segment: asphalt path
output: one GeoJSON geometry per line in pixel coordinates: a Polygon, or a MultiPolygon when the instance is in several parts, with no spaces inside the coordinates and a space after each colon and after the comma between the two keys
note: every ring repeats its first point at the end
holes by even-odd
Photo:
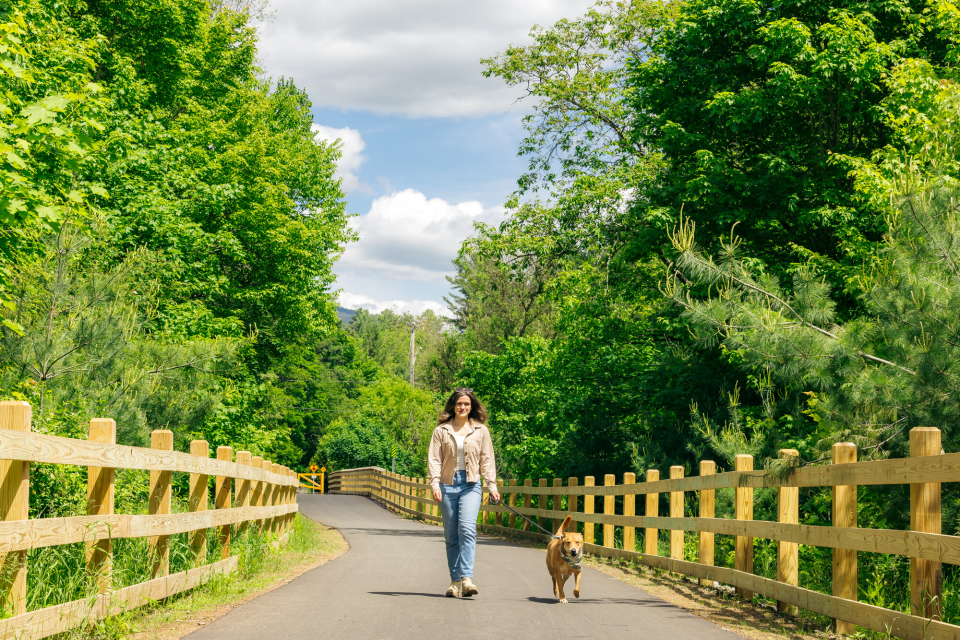
{"type": "Polygon", "coordinates": [[[740,637],[692,614],[593,569],[583,569],[580,600],[572,597],[573,577],[567,583],[568,604],[559,604],[554,596],[543,551],[480,535],[473,580],[481,592],[473,598],[447,598],[442,595],[449,583],[441,528],[396,516],[369,499],[353,496],[300,494],[298,498],[301,514],[339,530],[351,546],[344,555],[236,609],[188,636],[192,640],[238,640],[340,638],[355,640],[482,640],[491,639],[556,640],[572,638],[667,640],[735,640],[740,637]]]}

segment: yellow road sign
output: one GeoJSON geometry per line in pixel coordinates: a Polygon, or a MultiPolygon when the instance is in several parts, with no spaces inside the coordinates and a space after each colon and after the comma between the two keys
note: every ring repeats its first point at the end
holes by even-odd
{"type": "Polygon", "coordinates": [[[318,468],[315,464],[310,466],[310,470],[313,472],[315,472],[319,469],[318,468]]]}

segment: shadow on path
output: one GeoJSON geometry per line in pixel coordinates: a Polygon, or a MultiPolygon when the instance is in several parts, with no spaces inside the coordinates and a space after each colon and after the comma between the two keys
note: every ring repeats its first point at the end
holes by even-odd
{"type": "Polygon", "coordinates": [[[445,594],[433,593],[401,592],[396,591],[386,592],[372,591],[367,593],[374,595],[391,596],[410,596],[432,598],[446,598],[445,594]]]}

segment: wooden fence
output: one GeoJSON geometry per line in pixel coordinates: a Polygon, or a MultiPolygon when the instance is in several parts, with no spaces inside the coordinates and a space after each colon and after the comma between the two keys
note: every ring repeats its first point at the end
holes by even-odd
{"type": "MultiPolygon", "coordinates": [[[[776,600],[780,612],[796,606],[835,619],[838,633],[849,634],[858,626],[910,640],[960,640],[960,627],[939,620],[943,602],[941,563],[960,564],[960,537],[941,534],[941,482],[960,482],[960,453],[942,454],[939,429],[917,427],[910,432],[910,458],[856,462],[856,447],[849,443],[834,444],[832,464],[797,468],[785,477],[754,469],[752,456],[737,456],[733,472],[717,473],[713,461],[700,462],[699,475],[685,478],[683,466],[670,467],[669,479],[660,479],[658,470],[647,470],[645,482],[637,483],[633,473],[626,474],[619,486],[614,475],[606,475],[598,487],[594,477],[569,478],[565,487],[561,479],[518,482],[514,479],[499,489],[511,507],[553,531],[566,515],[583,524],[587,553],[629,559],[645,565],[698,578],[702,584],[721,583],[734,586],[741,597],[750,598],[754,593],[776,600]],[[857,553],[862,551],[910,557],[911,614],[857,602],[857,553]],[[857,485],[910,485],[910,531],[866,529],[857,527],[857,485]],[[833,549],[833,595],[829,595],[798,586],[799,544],[833,549]],[[799,488],[832,487],[833,526],[799,525],[799,488]],[[753,574],[753,538],[777,541],[777,579],[769,579],[753,574]],[[777,488],[778,522],[753,520],[754,488],[777,488]],[[714,534],[735,536],[735,568],[714,567],[714,534]],[[734,490],[735,519],[714,518],[715,492],[719,489],[734,490]],[[698,562],[684,560],[684,535],[686,531],[698,532],[698,562]],[[684,494],[699,491],[699,515],[691,518],[684,513],[684,494]],[[669,530],[669,558],[658,555],[658,531],[669,530]],[[635,551],[637,527],[645,529],[644,552],[635,551]],[[669,516],[659,514],[660,494],[669,494],[669,516]],[[636,515],[637,495],[646,496],[644,515],[636,515]],[[603,513],[595,513],[595,496],[603,496],[603,513]],[[594,544],[597,524],[602,527],[603,545],[594,544]],[[622,548],[615,548],[615,528],[621,528],[622,548]],[[621,514],[616,514],[616,496],[622,496],[621,514]]],[[[438,507],[424,478],[410,478],[372,467],[334,472],[329,477],[329,492],[366,495],[395,511],[439,523],[438,507]]],[[[481,530],[545,539],[543,534],[517,529],[518,519],[500,505],[489,505],[489,493],[484,489],[480,518],[481,530]]],[[[795,450],[782,450],[780,456],[798,456],[795,450]]]]}
{"type": "Polygon", "coordinates": [[[166,430],[153,431],[150,449],[116,445],[116,422],[106,418],[90,422],[88,441],[31,433],[31,406],[24,402],[0,402],[0,560],[3,564],[0,596],[14,616],[0,620],[0,640],[27,640],[48,637],[175,594],[202,584],[213,576],[236,570],[238,558],[230,555],[231,525],[258,526],[283,538],[297,513],[295,472],[244,451],[237,452],[235,462],[232,447],[217,447],[216,458],[210,458],[206,441],[192,441],[190,454],[173,451],[173,433],[166,430]],[[88,598],[26,612],[28,550],[84,542],[91,594],[88,598]],[[87,516],[29,519],[30,463],[87,466],[87,516]],[[114,539],[148,537],[151,554],[143,560],[151,564],[152,580],[115,590],[110,577],[114,539]],[[149,470],[149,516],[114,513],[114,481],[116,468],[149,470]],[[170,535],[191,532],[192,569],[169,575],[170,535]],[[172,473],[190,473],[189,513],[172,514],[172,473]],[[215,562],[207,563],[207,530],[216,527],[222,552],[215,562]],[[209,510],[208,477],[215,476],[214,509],[209,510]]]}

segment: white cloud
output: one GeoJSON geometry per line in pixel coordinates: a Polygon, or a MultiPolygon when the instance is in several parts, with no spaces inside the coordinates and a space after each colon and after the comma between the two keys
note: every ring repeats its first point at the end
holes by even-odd
{"type": "Polygon", "coordinates": [[[347,127],[339,129],[318,124],[313,124],[312,129],[315,133],[316,139],[332,143],[339,139],[340,143],[341,158],[337,163],[336,177],[342,179],[343,190],[348,193],[358,191],[371,194],[372,190],[366,183],[361,182],[357,174],[366,157],[362,153],[367,145],[358,130],[347,127]]]}
{"type": "Polygon", "coordinates": [[[451,204],[440,198],[427,199],[425,195],[412,188],[375,199],[368,214],[352,219],[352,226],[359,236],[359,241],[349,245],[337,265],[337,271],[396,280],[412,280],[424,282],[443,282],[446,276],[453,273],[451,262],[456,256],[463,240],[472,233],[474,221],[496,224],[502,220],[505,212],[503,207],[484,208],[478,201],[451,204]]]}
{"type": "Polygon", "coordinates": [[[528,42],[528,33],[533,24],[550,25],[562,17],[576,18],[594,4],[593,0],[486,0],[459,1],[441,0],[272,0],[273,20],[264,25],[259,50],[265,67],[271,75],[291,78],[308,92],[315,106],[417,117],[479,116],[505,112],[521,90],[507,87],[499,79],[483,79],[480,58],[491,56],[511,45],[528,42]]]}
{"type": "Polygon", "coordinates": [[[398,313],[410,313],[418,316],[428,309],[441,316],[451,318],[452,314],[446,306],[437,302],[428,300],[414,300],[410,302],[399,300],[391,300],[379,301],[364,295],[341,292],[338,299],[340,306],[349,309],[365,309],[375,314],[391,308],[398,313]]]}

